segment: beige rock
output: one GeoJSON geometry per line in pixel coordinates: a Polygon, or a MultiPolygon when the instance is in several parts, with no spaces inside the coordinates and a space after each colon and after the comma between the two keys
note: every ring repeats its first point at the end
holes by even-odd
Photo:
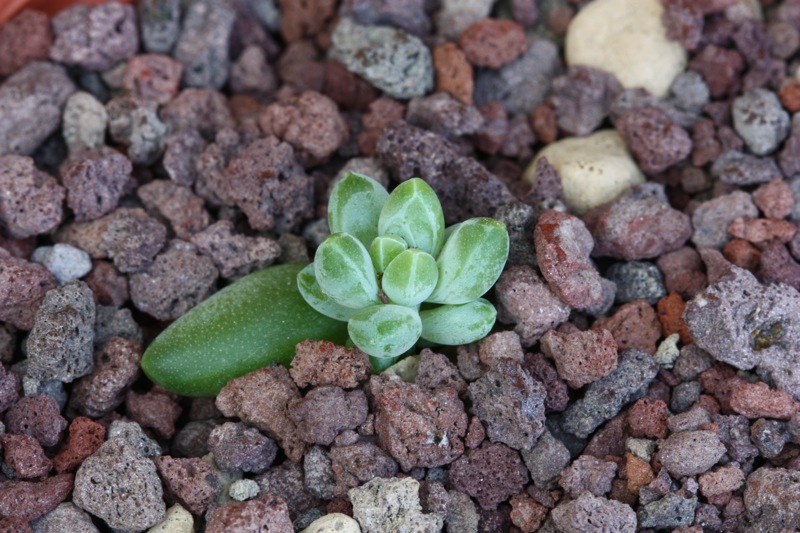
{"type": "Polygon", "coordinates": [[[332,513],[321,517],[311,523],[308,527],[301,531],[301,533],[360,533],[361,530],[357,521],[347,515],[340,513],[332,513]]]}
{"type": "Polygon", "coordinates": [[[559,173],[561,177],[565,199],[577,214],[582,214],[592,208],[615,198],[632,186],[644,182],[645,178],[630,154],[622,137],[614,130],[602,130],[588,136],[567,138],[548,145],[539,152],[524,174],[524,179],[533,184],[535,180],[535,169],[538,158],[544,156],[559,173]]]}
{"type": "Polygon", "coordinates": [[[667,39],[665,28],[661,20],[663,8],[660,0],[595,0],[582,9],[572,20],[568,28],[565,44],[566,62],[570,65],[587,65],[613,73],[625,88],[644,87],[658,97],[665,97],[676,76],[684,71],[687,60],[686,53],[677,42],[667,39]]]}
{"type": "Polygon", "coordinates": [[[165,519],[160,523],[148,530],[148,533],[194,533],[194,526],[192,514],[177,503],[167,510],[165,519]]]}

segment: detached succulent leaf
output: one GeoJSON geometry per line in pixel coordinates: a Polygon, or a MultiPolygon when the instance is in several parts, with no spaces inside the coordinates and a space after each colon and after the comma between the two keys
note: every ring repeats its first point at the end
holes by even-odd
{"type": "Polygon", "coordinates": [[[340,305],[356,309],[379,303],[379,292],[377,280],[370,256],[363,244],[355,237],[346,233],[336,233],[331,235],[318,247],[313,264],[317,282],[323,292],[340,305]]]}
{"type": "Polygon", "coordinates": [[[328,208],[328,221],[331,233],[337,233],[342,232],[352,234],[367,248],[378,234],[377,228],[381,210],[389,195],[383,186],[372,178],[349,171],[335,186],[329,199],[328,208]]]}
{"type": "Polygon", "coordinates": [[[378,235],[394,234],[403,238],[411,248],[418,248],[435,257],[441,249],[444,241],[444,217],[440,202],[432,188],[424,181],[418,178],[412,178],[397,186],[389,196],[381,211],[378,223],[378,235]]]}
{"type": "Polygon", "coordinates": [[[393,259],[408,248],[407,244],[401,237],[394,235],[380,235],[373,240],[370,246],[369,252],[375,269],[377,273],[382,273],[393,259]]]}
{"type": "Polygon", "coordinates": [[[395,357],[402,354],[411,348],[419,338],[422,330],[422,326],[419,314],[416,309],[392,304],[370,306],[357,311],[348,323],[348,332],[353,343],[366,353],[377,358],[395,357]]]}
{"type": "Polygon", "coordinates": [[[355,309],[349,308],[341,305],[332,300],[328,295],[323,292],[316,279],[314,268],[314,264],[312,263],[303,268],[298,274],[297,279],[298,290],[304,299],[312,308],[326,316],[345,322],[348,321],[355,312],[355,309]]]}
{"type": "Polygon", "coordinates": [[[505,226],[493,218],[481,217],[467,220],[459,224],[452,230],[437,259],[439,275],[437,285],[433,292],[426,300],[433,303],[452,304],[461,304],[469,302],[481,296],[488,291],[500,276],[508,256],[509,246],[509,238],[505,226]]]}
{"type": "Polygon", "coordinates": [[[438,271],[435,259],[429,254],[417,248],[411,248],[399,254],[387,267],[382,278],[382,289],[391,302],[409,307],[416,306],[425,300],[435,288],[438,277],[438,271]]]}
{"type": "Polygon", "coordinates": [[[443,305],[419,313],[422,324],[421,338],[437,344],[452,345],[458,345],[473,342],[484,337],[491,331],[496,319],[496,310],[490,302],[481,297],[468,303],[456,305],[443,305]]]}

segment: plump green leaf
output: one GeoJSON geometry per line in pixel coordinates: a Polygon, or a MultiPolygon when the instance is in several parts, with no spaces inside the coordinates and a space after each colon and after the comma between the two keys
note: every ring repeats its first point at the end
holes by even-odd
{"type": "Polygon", "coordinates": [[[388,265],[395,257],[408,248],[407,243],[401,237],[394,235],[388,234],[376,237],[371,244],[369,251],[376,272],[382,273],[388,265]]]}
{"type": "Polygon", "coordinates": [[[368,354],[377,358],[395,357],[402,354],[411,348],[418,339],[421,333],[422,327],[419,315],[416,309],[392,304],[369,306],[356,312],[348,323],[348,332],[355,345],[368,354]]]}
{"type": "Polygon", "coordinates": [[[304,265],[293,264],[273,266],[246,276],[206,299],[170,325],[147,348],[140,364],[144,373],[156,384],[172,392],[186,396],[214,396],[231,379],[277,362],[287,366],[295,354],[295,344],[307,339],[329,340],[343,345],[347,337],[346,323],[322,315],[307,304],[297,289],[297,275],[304,265]]]}
{"type": "Polygon", "coordinates": [[[337,303],[324,293],[317,282],[314,270],[314,266],[312,262],[304,268],[298,273],[297,280],[298,289],[306,302],[317,311],[329,317],[342,321],[348,321],[355,311],[355,309],[346,307],[337,303]]]}
{"type": "Polygon", "coordinates": [[[438,277],[438,271],[436,261],[431,255],[417,248],[411,248],[399,254],[386,268],[381,281],[382,289],[392,303],[407,306],[416,306],[426,299],[431,293],[436,285],[438,277]]]}
{"type": "Polygon", "coordinates": [[[505,226],[500,222],[492,218],[480,217],[467,220],[459,224],[452,230],[437,259],[439,275],[437,285],[433,292],[426,300],[433,303],[452,304],[459,304],[471,301],[486,293],[499,278],[508,256],[509,246],[509,237],[505,226]]]}
{"type": "Polygon", "coordinates": [[[389,195],[382,185],[370,177],[352,172],[348,172],[335,186],[329,199],[328,208],[328,221],[331,233],[348,233],[354,236],[366,247],[370,246],[371,241],[378,235],[378,222],[381,210],[389,195]]]}
{"type": "Polygon", "coordinates": [[[359,309],[379,302],[377,277],[368,252],[362,243],[352,235],[345,233],[335,233],[326,238],[318,248],[314,260],[314,269],[317,281],[322,291],[338,304],[347,307],[359,309]]]}
{"type": "Polygon", "coordinates": [[[496,317],[496,310],[490,302],[483,298],[479,298],[468,303],[456,305],[444,305],[419,312],[422,324],[422,338],[433,343],[448,345],[459,345],[473,342],[486,336],[494,325],[496,317]]]}
{"type": "Polygon", "coordinates": [[[397,186],[389,196],[380,214],[378,225],[378,231],[379,235],[396,234],[403,238],[411,248],[418,248],[436,257],[440,250],[444,241],[444,217],[440,202],[432,188],[424,181],[418,178],[412,178],[397,186]]]}

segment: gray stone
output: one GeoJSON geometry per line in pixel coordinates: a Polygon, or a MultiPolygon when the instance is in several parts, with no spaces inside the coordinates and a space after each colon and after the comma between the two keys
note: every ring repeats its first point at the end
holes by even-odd
{"type": "Polygon", "coordinates": [[[535,486],[539,488],[550,488],[554,481],[560,476],[561,472],[570,462],[570,452],[562,442],[555,437],[546,429],[539,439],[535,447],[529,450],[521,450],[521,454],[535,486]]]}
{"type": "Polygon", "coordinates": [[[78,279],[89,273],[92,268],[91,258],[86,252],[68,244],[57,243],[53,246],[47,246],[36,248],[31,256],[31,261],[41,264],[51,272],[55,277],[60,286],[71,280],[78,279]]]}
{"type": "Polygon", "coordinates": [[[54,510],[42,517],[30,523],[32,533],[60,533],[64,532],[77,533],[99,533],[99,529],[94,525],[89,515],[74,504],[70,502],[66,502],[58,505],[54,510]]]}
{"type": "Polygon", "coordinates": [[[536,266],[536,255],[532,238],[533,231],[536,224],[536,214],[534,208],[522,202],[515,201],[499,208],[493,216],[505,225],[509,234],[509,248],[508,265],[515,265],[522,264],[536,266]]]}
{"type": "Polygon", "coordinates": [[[789,440],[786,423],[776,420],[769,420],[761,418],[752,424],[750,431],[750,439],[759,451],[760,455],[768,459],[772,459],[778,456],[782,452],[785,445],[789,440]]]}
{"type": "Polygon", "coordinates": [[[726,450],[717,433],[713,431],[702,430],[684,431],[671,434],[659,447],[659,457],[662,464],[670,474],[677,478],[696,475],[705,472],[715,465],[722,458],[726,450]]]}
{"type": "Polygon", "coordinates": [[[757,155],[766,155],[774,151],[788,135],[790,130],[790,116],[783,108],[780,101],[775,93],[769,90],[761,88],[755,88],[738,97],[733,101],[732,116],[735,130],[742,137],[750,151],[757,155]]]}
{"type": "Polygon", "coordinates": [[[154,459],[162,454],[161,448],[156,441],[146,435],[139,424],[131,421],[115,420],[109,427],[107,434],[108,440],[117,439],[121,439],[127,443],[140,456],[150,459],[154,459]]]}
{"type": "Polygon", "coordinates": [[[168,54],[172,49],[177,39],[180,30],[181,0],[138,0],[138,15],[143,47],[147,52],[168,54]]]}
{"type": "Polygon", "coordinates": [[[649,503],[641,507],[638,512],[639,526],[647,528],[677,528],[691,525],[694,519],[695,511],[698,502],[696,497],[690,498],[685,498],[675,493],[671,492],[660,499],[649,503]]]}
{"type": "Polygon", "coordinates": [[[367,26],[361,25],[347,18],[341,18],[331,36],[332,45],[329,51],[330,58],[340,61],[348,70],[362,77],[375,86],[395,98],[406,99],[424,95],[433,88],[433,66],[430,51],[420,39],[397,29],[386,26],[367,26]]]}
{"type": "Polygon", "coordinates": [[[133,318],[130,308],[117,308],[110,306],[96,305],[96,311],[94,347],[101,347],[107,343],[112,337],[117,336],[128,339],[134,340],[141,344],[143,340],[141,328],[133,318]]]}
{"type": "Polygon", "coordinates": [[[174,49],[174,58],[185,65],[183,83],[188,87],[207,87],[220,90],[227,80],[230,67],[228,51],[230,38],[236,16],[235,11],[219,0],[197,0],[190,5],[183,20],[183,28],[174,49]]]}
{"type": "Polygon", "coordinates": [[[694,113],[699,114],[703,107],[710,99],[710,91],[702,76],[698,72],[687,70],[676,77],[670,88],[671,97],[672,103],[680,109],[694,113]]]}
{"type": "Polygon", "coordinates": [[[694,231],[691,240],[698,248],[713,248],[722,249],[731,238],[727,232],[727,227],[736,217],[753,218],[758,218],[758,210],[749,194],[740,189],[729,194],[717,197],[702,203],[695,209],[692,215],[692,224],[694,231]]]}
{"type": "Polygon", "coordinates": [[[621,352],[617,368],[605,377],[589,385],[584,396],[568,407],[564,414],[562,425],[564,430],[581,438],[587,438],[601,423],[614,417],[625,404],[642,396],[650,382],[658,374],[659,367],[651,355],[634,349],[621,352]]]}
{"type": "Polygon", "coordinates": [[[96,148],[104,145],[106,129],[108,118],[105,108],[102,103],[89,93],[80,91],[71,95],[67,101],[63,112],[62,125],[63,136],[70,153],[76,153],[86,149],[96,148]]]}
{"type": "Polygon", "coordinates": [[[711,175],[722,183],[736,185],[750,185],[764,183],[783,176],[774,158],[764,158],[758,157],[733,150],[729,150],[721,155],[711,166],[711,175]]]}
{"type": "Polygon", "coordinates": [[[656,265],[652,263],[639,261],[632,261],[623,263],[614,263],[606,272],[606,277],[617,285],[615,300],[616,304],[622,304],[636,300],[646,300],[649,304],[654,305],[667,293],[664,283],[664,277],[656,265]]]}
{"type": "Polygon", "coordinates": [[[28,359],[27,374],[35,379],[44,380],[55,379],[67,383],[90,373],[94,367],[93,354],[94,328],[96,311],[91,289],[83,281],[73,281],[59,288],[48,291],[41,306],[36,313],[36,321],[27,341],[28,359]]]}
{"type": "Polygon", "coordinates": [[[136,448],[121,438],[111,438],[81,464],[76,473],[73,494],[73,502],[82,509],[102,519],[112,528],[126,530],[140,530],[150,528],[165,519],[166,507],[164,502],[161,481],[157,474],[153,461],[141,455],[136,448]]]}
{"type": "Polygon", "coordinates": [[[413,531],[421,533],[435,533],[441,531],[444,522],[442,517],[436,514],[423,514],[419,499],[419,482],[409,477],[404,478],[375,478],[360,487],[349,490],[348,495],[353,505],[353,517],[360,523],[363,533],[382,533],[388,531],[413,531]]]}

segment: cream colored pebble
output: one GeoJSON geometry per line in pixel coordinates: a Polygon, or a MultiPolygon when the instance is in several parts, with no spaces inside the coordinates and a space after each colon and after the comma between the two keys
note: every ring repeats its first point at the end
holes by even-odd
{"type": "Polygon", "coordinates": [[[568,28],[565,44],[566,64],[592,66],[614,74],[625,88],[643,87],[660,98],[666,96],[673,81],[685,68],[687,60],[686,51],[675,41],[667,38],[665,28],[661,20],[663,8],[660,0],[594,0],[581,10],[573,19],[568,28]]]}
{"type": "Polygon", "coordinates": [[[543,155],[560,174],[566,202],[578,214],[582,214],[594,207],[616,198],[633,185],[645,182],[644,176],[630,154],[622,137],[614,130],[602,130],[585,137],[573,137],[564,139],[548,145],[542,149],[526,171],[524,177],[530,183],[535,182],[535,170],[538,159],[543,155]]]}
{"type": "Polygon", "coordinates": [[[175,504],[167,510],[165,518],[162,522],[149,529],[148,533],[194,533],[194,523],[191,513],[178,504],[175,504]]]}
{"type": "Polygon", "coordinates": [[[357,521],[347,515],[340,513],[332,513],[321,517],[314,521],[305,529],[300,533],[360,533],[361,529],[357,521]]]}

